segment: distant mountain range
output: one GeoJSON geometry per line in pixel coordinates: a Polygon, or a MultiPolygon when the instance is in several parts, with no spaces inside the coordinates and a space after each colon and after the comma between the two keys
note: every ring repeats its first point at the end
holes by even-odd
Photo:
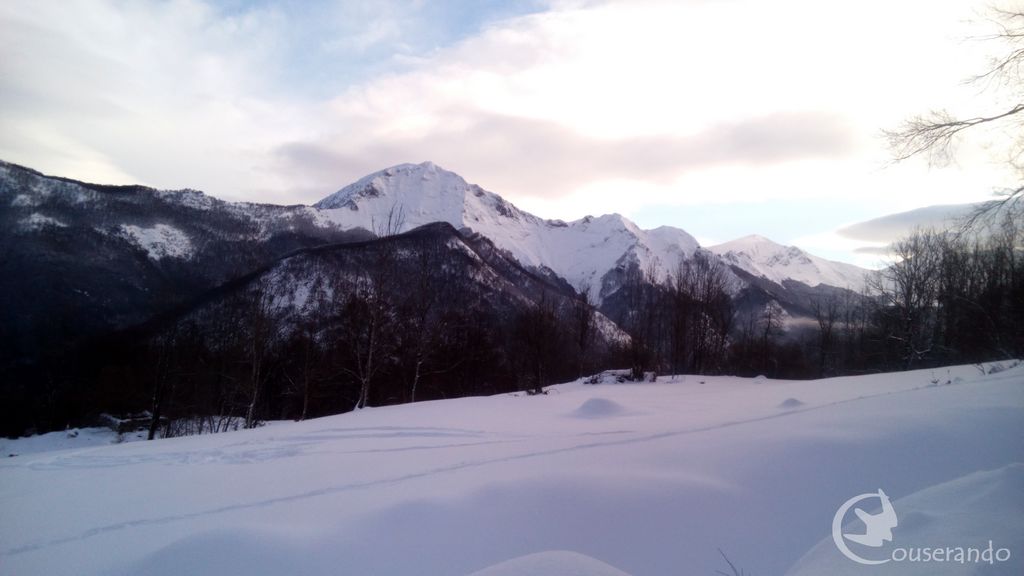
{"type": "MultiPolygon", "coordinates": [[[[589,284],[600,299],[615,291],[612,271],[633,263],[642,270],[655,269],[657,277],[664,278],[671,274],[681,258],[688,258],[700,247],[695,238],[683,230],[668,226],[645,231],[620,214],[587,217],[571,222],[542,219],[519,209],[499,196],[429,162],[419,164],[402,164],[369,175],[314,204],[324,220],[348,229],[359,227],[369,231],[386,224],[390,216],[402,215],[401,230],[407,230],[430,222],[445,221],[460,229],[470,229],[489,238],[526,266],[549,268],[574,286],[589,284]]],[[[830,261],[808,254],[797,248],[780,245],[758,235],[747,237],[708,248],[731,266],[778,284],[791,280],[815,287],[821,284],[841,288],[862,289],[865,270],[853,265],[830,261]]]]}
{"type": "MultiPolygon", "coordinates": [[[[193,190],[162,191],[140,186],[104,186],[49,176],[12,164],[0,162],[0,298],[3,302],[3,338],[10,343],[8,362],[35,357],[41,348],[63,345],[80,337],[135,325],[184,305],[216,287],[269,265],[296,251],[317,246],[367,240],[438,222],[448,223],[464,236],[480,235],[514,261],[548,281],[563,284],[563,290],[587,287],[599,309],[620,287],[625,271],[633,266],[664,281],[682,261],[702,249],[688,232],[667,226],[645,231],[620,214],[589,216],[575,221],[545,220],[521,210],[503,198],[429,162],[399,165],[368,175],[309,207],[225,202],[193,190]]],[[[809,315],[803,293],[816,290],[861,289],[866,271],[851,265],[829,261],[760,237],[752,236],[707,248],[731,269],[733,292],[741,310],[777,300],[792,318],[809,315]]]]}
{"type": "MultiPolygon", "coordinates": [[[[816,298],[851,295],[862,287],[865,270],[827,260],[755,236],[704,249],[685,231],[667,226],[645,231],[620,214],[590,216],[571,222],[542,219],[432,163],[398,165],[364,177],[309,207],[225,202],[193,190],[163,191],[141,186],[105,186],[51,176],[0,161],[0,415],[7,433],[19,433],[31,426],[51,427],[115,405],[133,409],[157,402],[144,396],[160,389],[160,341],[172,341],[180,379],[207,378],[212,391],[259,379],[254,346],[263,338],[278,341],[276,370],[299,370],[300,357],[284,348],[324,337],[349,342],[373,335],[337,332],[387,325],[392,351],[381,350],[391,371],[386,386],[375,390],[374,402],[406,401],[416,395],[398,383],[419,380],[419,366],[433,364],[423,381],[424,398],[506,391],[530,369],[535,382],[544,381],[544,366],[583,371],[586,356],[620,363],[639,317],[668,313],[651,304],[678,272],[699,261],[720,264],[729,313],[746,327],[770,310],[773,325],[798,334],[813,316],[816,298]],[[583,308],[594,311],[588,343],[568,344],[565,338],[584,333],[578,324],[552,330],[551,322],[575,322],[583,308]],[[392,311],[374,317],[375,290],[392,311]],[[236,373],[242,360],[255,371],[247,376],[236,373]]],[[[347,392],[318,402],[319,410],[339,411],[353,406],[347,392]]],[[[276,394],[294,394],[287,373],[274,376],[276,394]]],[[[337,364],[352,367],[354,359],[317,359],[319,370],[337,364]]],[[[319,375],[338,386],[337,376],[319,375]]],[[[236,389],[231,411],[239,410],[236,389]]],[[[221,410],[211,403],[199,410],[221,410]]]]}

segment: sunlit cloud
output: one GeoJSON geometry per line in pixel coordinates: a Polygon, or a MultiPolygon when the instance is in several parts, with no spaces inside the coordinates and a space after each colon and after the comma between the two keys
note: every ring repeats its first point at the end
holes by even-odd
{"type": "MultiPolygon", "coordinates": [[[[138,182],[164,188],[194,187],[230,199],[309,204],[367,173],[401,162],[433,161],[545,217],[570,219],[597,212],[621,212],[649,226],[684,224],[651,216],[674,213],[656,207],[721,206],[721,222],[740,206],[756,206],[771,236],[784,243],[805,236],[808,248],[851,259],[855,247],[832,244],[821,234],[849,223],[846,216],[822,210],[813,232],[792,228],[770,203],[859,199],[879,216],[927,205],[979,201],[1005,180],[983,140],[963,142],[960,164],[931,170],[921,161],[890,167],[879,132],[930,106],[966,112],[988,96],[959,82],[985,64],[985,46],[961,41],[976,28],[964,24],[985,4],[869,0],[847,8],[838,20],[833,6],[811,0],[703,2],[565,2],[455,3],[316,1],[306,10],[291,10],[270,2],[184,0],[128,3],[74,0],[57,4],[14,0],[0,5],[0,158],[63,176],[114,183],[138,182]]],[[[697,231],[703,237],[720,238],[714,229],[697,231]]]]}

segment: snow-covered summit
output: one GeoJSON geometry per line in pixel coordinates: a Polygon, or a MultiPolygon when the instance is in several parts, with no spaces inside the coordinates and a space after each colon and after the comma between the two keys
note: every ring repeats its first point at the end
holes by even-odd
{"type": "Polygon", "coordinates": [[[546,220],[521,210],[500,196],[430,162],[419,164],[402,164],[365,176],[315,204],[325,219],[347,228],[359,227],[372,231],[399,232],[434,222],[447,222],[460,229],[469,229],[487,237],[525,265],[549,268],[576,287],[588,282],[595,298],[601,298],[603,282],[608,272],[633,261],[643,269],[651,267],[663,275],[675,267],[680,257],[689,257],[698,247],[697,241],[685,231],[668,226],[646,231],[619,214],[586,217],[569,223],[558,220],[546,220]],[[401,223],[397,230],[387,224],[397,220],[401,223]]]}
{"type": "Polygon", "coordinates": [[[371,225],[379,223],[380,219],[398,215],[392,211],[400,209],[406,221],[415,220],[419,226],[426,217],[432,221],[447,221],[458,227],[470,227],[493,214],[505,219],[515,220],[525,218],[537,220],[536,218],[519,210],[499,196],[467,182],[460,176],[428,161],[420,164],[401,164],[368,175],[314,204],[319,209],[344,209],[361,214],[353,220],[372,220],[371,225]]]}
{"type": "Polygon", "coordinates": [[[864,286],[864,279],[868,271],[850,264],[832,261],[809,254],[794,246],[785,246],[759,235],[749,235],[738,239],[708,247],[710,251],[719,255],[727,262],[755,276],[762,277],[780,284],[786,280],[795,280],[813,287],[822,284],[859,291],[864,286]]]}

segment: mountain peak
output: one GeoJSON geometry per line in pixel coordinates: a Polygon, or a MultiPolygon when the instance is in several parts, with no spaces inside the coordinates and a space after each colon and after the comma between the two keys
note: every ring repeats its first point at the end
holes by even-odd
{"type": "Polygon", "coordinates": [[[765,249],[784,249],[789,247],[781,244],[767,237],[757,234],[750,234],[739,238],[710,247],[708,249],[721,253],[732,251],[745,251],[756,248],[765,249]]]}
{"type": "Polygon", "coordinates": [[[432,222],[447,222],[459,230],[469,229],[488,238],[524,265],[550,268],[565,278],[573,286],[589,283],[595,297],[599,296],[604,275],[627,262],[635,262],[643,268],[653,267],[664,273],[676,265],[680,257],[687,257],[697,249],[697,241],[684,231],[668,227],[645,231],[621,214],[591,216],[572,222],[543,219],[521,210],[495,193],[490,192],[429,161],[418,164],[401,164],[367,175],[317,203],[319,218],[346,229],[361,228],[376,233],[381,226],[395,229],[388,232],[401,232],[432,222]]]}
{"type": "MultiPolygon", "coordinates": [[[[438,166],[429,160],[419,164],[404,163],[389,167],[365,176],[317,202],[314,207],[321,209],[347,208],[354,211],[358,210],[362,199],[402,195],[406,192],[424,190],[431,188],[451,194],[461,195],[469,186],[461,176],[438,166]],[[435,181],[434,186],[424,186],[427,181],[435,181]]],[[[404,203],[405,199],[392,198],[392,200],[400,200],[404,203]]]]}
{"type": "Polygon", "coordinates": [[[866,270],[850,264],[832,261],[809,254],[798,247],[783,245],[763,236],[753,234],[707,248],[711,251],[719,255],[727,262],[755,276],[759,276],[781,284],[784,280],[795,280],[811,286],[823,284],[839,287],[858,289],[862,287],[866,270]]]}

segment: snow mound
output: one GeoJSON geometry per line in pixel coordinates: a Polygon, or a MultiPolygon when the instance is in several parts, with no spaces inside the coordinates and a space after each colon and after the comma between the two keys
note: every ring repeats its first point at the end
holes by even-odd
{"type": "MultiPolygon", "coordinates": [[[[921,490],[893,502],[893,507],[898,517],[898,524],[893,530],[892,547],[910,549],[937,548],[978,548],[984,550],[991,542],[994,549],[1009,549],[1012,556],[1005,562],[961,563],[953,560],[925,562],[895,561],[869,567],[870,573],[879,576],[914,576],[1024,574],[1024,524],[1020,520],[1024,515],[1024,463],[1015,463],[996,470],[977,472],[921,490]]],[[[787,576],[817,576],[823,574],[837,576],[866,574],[865,566],[855,563],[840,554],[829,536],[811,549],[787,572],[787,576]]]]}
{"type": "Polygon", "coordinates": [[[629,576],[628,574],[603,562],[585,555],[568,551],[548,551],[528,555],[506,561],[473,573],[468,576],[629,576]]]}
{"type": "Polygon", "coordinates": [[[571,414],[578,418],[595,419],[612,417],[624,414],[627,410],[622,405],[614,401],[603,398],[597,397],[586,400],[571,414]]]}
{"type": "Polygon", "coordinates": [[[788,398],[779,404],[778,407],[782,409],[794,409],[804,405],[804,402],[792,397],[788,398]]]}

